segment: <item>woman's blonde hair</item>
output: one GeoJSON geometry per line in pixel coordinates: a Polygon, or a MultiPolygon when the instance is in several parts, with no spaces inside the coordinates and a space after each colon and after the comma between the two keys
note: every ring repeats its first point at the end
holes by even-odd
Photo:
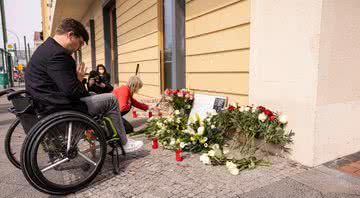
{"type": "Polygon", "coordinates": [[[142,88],[143,84],[141,80],[138,76],[131,76],[128,81],[127,84],[127,85],[130,89],[131,94],[133,94],[137,92],[138,90],[142,88]]]}

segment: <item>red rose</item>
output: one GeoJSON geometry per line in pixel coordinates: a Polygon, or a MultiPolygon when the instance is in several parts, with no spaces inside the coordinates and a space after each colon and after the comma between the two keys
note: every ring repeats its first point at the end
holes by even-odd
{"type": "Polygon", "coordinates": [[[235,109],[235,107],[231,105],[228,107],[229,112],[230,111],[234,111],[235,109]]]}
{"type": "Polygon", "coordinates": [[[260,112],[263,112],[267,109],[265,107],[261,106],[258,107],[258,108],[260,112]]]}
{"type": "Polygon", "coordinates": [[[272,111],[267,109],[265,109],[264,113],[268,116],[270,117],[274,115],[272,111]]]}
{"type": "Polygon", "coordinates": [[[180,90],[172,90],[172,94],[177,94],[179,91],[180,90]]]}
{"type": "Polygon", "coordinates": [[[164,93],[168,96],[171,95],[171,91],[168,89],[166,89],[164,93]]]}
{"type": "Polygon", "coordinates": [[[276,119],[276,117],[277,116],[273,115],[271,116],[270,117],[270,121],[272,121],[276,119]]]}

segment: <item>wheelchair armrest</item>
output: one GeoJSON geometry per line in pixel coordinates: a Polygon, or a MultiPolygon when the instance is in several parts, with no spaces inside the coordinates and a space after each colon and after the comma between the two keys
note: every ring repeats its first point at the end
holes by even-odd
{"type": "Polygon", "coordinates": [[[30,96],[30,94],[25,90],[19,90],[17,91],[16,91],[9,93],[7,97],[9,101],[13,99],[22,94],[26,94],[30,96]]]}
{"type": "Polygon", "coordinates": [[[10,89],[6,89],[2,91],[0,91],[0,97],[6,94],[8,94],[15,91],[14,89],[8,88],[10,89]]]}

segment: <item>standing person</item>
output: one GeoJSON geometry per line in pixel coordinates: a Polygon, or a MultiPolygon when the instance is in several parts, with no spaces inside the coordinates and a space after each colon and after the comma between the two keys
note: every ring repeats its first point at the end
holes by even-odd
{"type": "Polygon", "coordinates": [[[136,151],[142,147],[143,142],[128,139],[123,125],[117,100],[112,93],[89,96],[82,83],[85,73],[85,65],[81,64],[77,67],[75,62],[71,55],[82,47],[89,39],[88,33],[83,25],[79,21],[69,18],[63,20],[56,29],[54,37],[50,37],[36,49],[27,67],[25,83],[26,89],[32,96],[36,104],[41,104],[45,110],[52,111],[67,110],[71,109],[80,111],[95,116],[100,114],[104,114],[111,118],[115,128],[120,138],[126,152],[136,151]]]}
{"type": "MultiPolygon", "coordinates": [[[[144,111],[148,110],[149,106],[143,103],[139,102],[133,98],[133,95],[139,91],[142,88],[143,84],[141,80],[138,76],[133,76],[128,80],[127,84],[115,89],[112,93],[117,97],[119,104],[120,111],[122,116],[126,115],[130,110],[132,106],[133,106],[144,111]]],[[[127,120],[122,117],[122,120],[125,126],[125,129],[127,133],[129,133],[133,132],[133,127],[127,120]]]]}
{"type": "Polygon", "coordinates": [[[110,84],[111,82],[111,77],[110,75],[106,70],[105,66],[103,64],[99,64],[98,66],[97,64],[97,71],[102,80],[102,82],[110,84]]]}

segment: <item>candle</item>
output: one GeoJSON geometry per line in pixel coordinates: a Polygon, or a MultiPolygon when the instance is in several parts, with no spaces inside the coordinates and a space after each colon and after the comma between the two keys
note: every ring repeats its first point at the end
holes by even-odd
{"type": "Polygon", "coordinates": [[[152,147],[153,149],[157,149],[158,147],[158,140],[155,136],[155,138],[153,138],[152,143],[152,147]]]}
{"type": "Polygon", "coordinates": [[[151,118],[152,116],[152,112],[150,110],[148,113],[148,117],[151,118]]]}
{"type": "Polygon", "coordinates": [[[137,118],[137,116],[136,111],[133,111],[132,114],[133,118],[137,118]]]}
{"type": "Polygon", "coordinates": [[[182,161],[183,159],[181,155],[182,151],[179,149],[177,150],[176,151],[176,161],[182,161]]]}

